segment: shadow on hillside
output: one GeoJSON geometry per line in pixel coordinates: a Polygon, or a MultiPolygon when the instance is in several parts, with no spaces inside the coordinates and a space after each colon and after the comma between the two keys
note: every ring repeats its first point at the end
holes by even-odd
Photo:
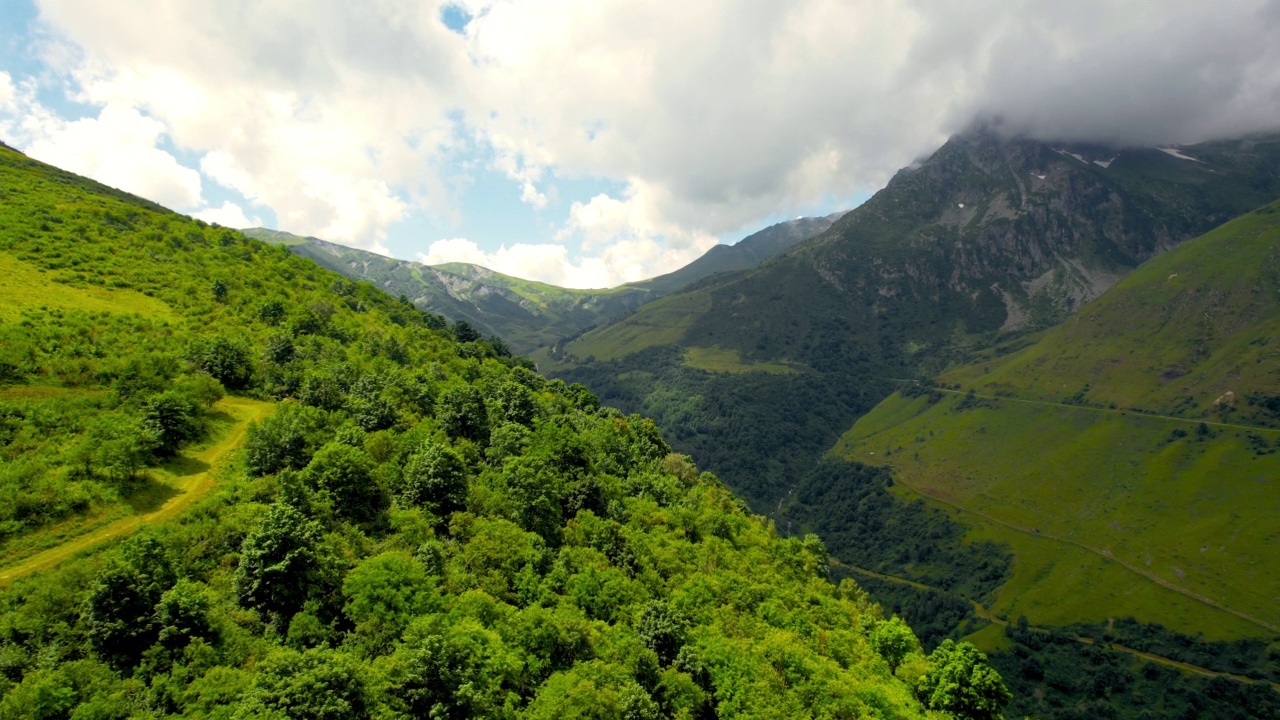
{"type": "Polygon", "coordinates": [[[216,431],[233,425],[238,422],[238,418],[234,416],[225,410],[220,409],[213,409],[207,416],[211,422],[212,428],[216,431]]]}
{"type": "Polygon", "coordinates": [[[135,514],[144,514],[152,512],[158,509],[167,501],[181,492],[177,489],[160,481],[148,474],[138,482],[135,489],[124,499],[125,504],[129,506],[135,514]]]}
{"type": "Polygon", "coordinates": [[[212,466],[208,463],[198,459],[182,455],[178,455],[164,463],[161,467],[167,472],[177,477],[185,477],[200,473],[207,472],[212,466]]]}

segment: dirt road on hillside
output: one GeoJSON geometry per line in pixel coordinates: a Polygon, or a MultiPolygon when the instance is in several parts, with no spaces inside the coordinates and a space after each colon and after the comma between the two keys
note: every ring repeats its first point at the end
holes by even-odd
{"type": "Polygon", "coordinates": [[[207,494],[215,485],[215,476],[224,464],[228,454],[241,446],[249,423],[266,417],[274,408],[275,404],[237,397],[226,397],[216,404],[216,408],[232,416],[235,421],[216,443],[185,456],[191,465],[205,469],[185,475],[178,474],[167,484],[178,492],[157,508],[149,512],[130,515],[93,529],[56,546],[39,552],[0,568],[0,586],[6,585],[16,579],[54,566],[79,552],[131,533],[146,524],[156,524],[175,517],[207,494]]]}

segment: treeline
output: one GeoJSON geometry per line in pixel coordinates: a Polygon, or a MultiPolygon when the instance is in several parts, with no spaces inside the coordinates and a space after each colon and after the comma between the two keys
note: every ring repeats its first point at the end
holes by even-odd
{"type": "Polygon", "coordinates": [[[1100,643],[1113,643],[1219,672],[1232,674],[1280,684],[1280,649],[1275,643],[1262,638],[1249,638],[1231,641],[1212,641],[1176,632],[1157,624],[1143,623],[1131,618],[1118,618],[1108,623],[1084,623],[1063,627],[1061,631],[1091,638],[1100,643]]]}
{"type": "Polygon", "coordinates": [[[1087,718],[1113,718],[1120,720],[1147,718],[1194,718],[1198,720],[1235,720],[1280,718],[1280,694],[1263,683],[1243,683],[1229,679],[1205,677],[1134,658],[1131,654],[1107,648],[1104,643],[1082,644],[1072,632],[1042,630],[1012,624],[1005,631],[1013,646],[1009,651],[994,654],[991,660],[1012,688],[1015,697],[1008,710],[1008,715],[1035,717],[1044,720],[1083,720],[1087,718]]]}
{"type": "Polygon", "coordinates": [[[784,516],[795,521],[797,527],[820,534],[836,558],[866,569],[911,580],[984,602],[1008,579],[1012,557],[1008,548],[988,541],[965,542],[966,528],[950,519],[945,512],[928,506],[921,500],[907,500],[891,493],[892,469],[827,458],[797,487],[794,503],[787,508],[784,516]]]}

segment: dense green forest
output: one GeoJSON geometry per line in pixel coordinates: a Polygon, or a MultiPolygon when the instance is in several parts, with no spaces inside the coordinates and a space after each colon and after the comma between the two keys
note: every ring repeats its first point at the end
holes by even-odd
{"type": "Polygon", "coordinates": [[[585,388],[539,377],[503,346],[267,245],[186,218],[0,149],[0,258],[6,278],[0,307],[4,552],[0,574],[0,718],[360,718],[364,717],[685,718],[997,717],[1010,695],[983,655],[965,643],[943,642],[927,654],[905,623],[882,612],[853,581],[830,582],[826,549],[815,536],[782,538],[767,519],[751,515],[721,482],[671,450],[652,421],[604,407],[585,388]]]}

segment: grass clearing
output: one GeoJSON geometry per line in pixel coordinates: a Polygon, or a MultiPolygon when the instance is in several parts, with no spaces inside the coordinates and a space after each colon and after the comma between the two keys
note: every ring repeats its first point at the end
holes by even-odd
{"type": "Polygon", "coordinates": [[[4,280],[0,285],[0,322],[15,322],[21,319],[23,308],[43,306],[50,309],[77,310],[92,312],[133,313],[169,321],[178,320],[170,308],[162,301],[131,289],[92,286],[76,286],[54,281],[54,273],[44,271],[5,252],[0,252],[0,275],[4,280]]]}
{"type": "MultiPolygon", "coordinates": [[[[1186,422],[1129,413],[948,396],[935,404],[896,395],[854,425],[834,452],[868,464],[893,465],[898,483],[953,508],[954,519],[974,528],[973,538],[1009,543],[1015,554],[1014,574],[991,609],[1013,617],[1025,614],[1033,623],[1049,625],[1130,615],[1183,632],[1221,639],[1255,636],[1264,628],[1159,584],[1160,580],[1273,627],[1280,624],[1280,567],[1273,563],[1280,534],[1280,505],[1273,478],[1280,477],[1280,454],[1261,452],[1245,431],[1220,429],[1200,437],[1186,422]]],[[[1280,430],[1255,431],[1271,448],[1280,443],[1280,430]]]]}
{"type": "Polygon", "coordinates": [[[582,361],[592,357],[600,362],[625,357],[652,347],[678,344],[697,318],[710,309],[711,298],[705,293],[694,292],[665,297],[646,304],[644,312],[586,334],[568,345],[567,353],[582,361]]]}
{"type": "Polygon", "coordinates": [[[737,349],[717,347],[694,347],[687,350],[684,361],[686,366],[711,372],[718,372],[734,374],[754,372],[761,372],[773,374],[794,374],[802,371],[800,366],[786,363],[768,362],[744,362],[737,349]]]}
{"type": "Polygon", "coordinates": [[[218,474],[229,454],[240,447],[250,422],[261,420],[273,411],[275,404],[238,397],[226,397],[215,405],[223,418],[211,436],[213,441],[189,449],[163,466],[149,471],[154,479],[141,492],[130,496],[124,504],[92,518],[78,518],[73,522],[24,539],[23,545],[13,551],[0,569],[0,585],[5,585],[17,578],[52,567],[80,552],[133,532],[142,526],[173,519],[212,489],[218,474]],[[22,550],[44,549],[22,556],[22,550]]]}

